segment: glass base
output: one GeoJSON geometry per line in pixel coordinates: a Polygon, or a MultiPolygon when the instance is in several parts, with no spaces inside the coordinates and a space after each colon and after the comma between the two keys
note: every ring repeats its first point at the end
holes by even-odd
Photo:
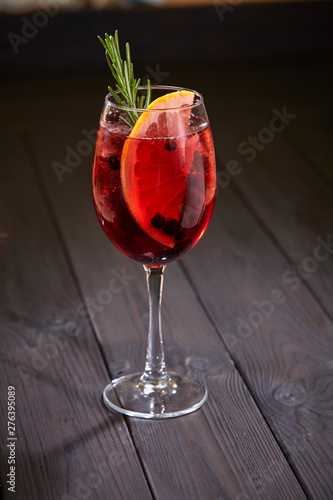
{"type": "Polygon", "coordinates": [[[197,382],[188,378],[175,373],[168,373],[167,378],[162,382],[142,381],[142,373],[137,373],[118,378],[112,381],[103,391],[103,400],[106,406],[111,409],[129,416],[148,419],[163,419],[181,416],[195,411],[203,405],[207,398],[207,390],[197,382]]]}

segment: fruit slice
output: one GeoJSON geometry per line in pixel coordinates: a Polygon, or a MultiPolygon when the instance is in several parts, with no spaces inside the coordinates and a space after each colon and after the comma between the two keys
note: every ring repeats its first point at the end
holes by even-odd
{"type": "Polygon", "coordinates": [[[194,93],[189,91],[177,91],[163,96],[152,102],[138,119],[124,145],[121,160],[121,182],[125,200],[131,214],[141,229],[153,239],[166,246],[172,248],[176,244],[180,217],[186,193],[187,178],[194,153],[198,140],[195,136],[188,136],[189,118],[192,109],[188,106],[193,103],[194,93]]]}

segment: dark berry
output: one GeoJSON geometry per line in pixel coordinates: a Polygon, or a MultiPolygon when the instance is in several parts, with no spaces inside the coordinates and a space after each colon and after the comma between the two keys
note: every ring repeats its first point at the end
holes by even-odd
{"type": "Polygon", "coordinates": [[[154,228],[159,229],[163,228],[166,224],[167,221],[166,220],[161,214],[157,213],[156,214],[151,220],[151,224],[154,228]]]}
{"type": "Polygon", "coordinates": [[[170,151],[174,151],[177,147],[177,143],[174,141],[167,141],[165,144],[165,146],[166,150],[170,151]]]}
{"type": "Polygon", "coordinates": [[[106,122],[108,122],[115,123],[119,121],[119,112],[116,110],[111,110],[109,111],[108,111],[105,118],[106,122]]]}
{"type": "Polygon", "coordinates": [[[179,222],[175,219],[171,219],[167,221],[167,222],[163,229],[163,230],[167,235],[172,236],[174,235],[179,231],[181,227],[179,222]]]}
{"type": "Polygon", "coordinates": [[[200,96],[196,94],[194,97],[193,103],[195,104],[199,102],[201,99],[201,97],[200,96]]]}
{"type": "Polygon", "coordinates": [[[184,231],[180,231],[176,233],[175,238],[176,241],[181,241],[185,238],[185,234],[184,231]]]}
{"type": "Polygon", "coordinates": [[[114,171],[118,171],[120,168],[120,161],[118,157],[116,156],[110,156],[108,161],[110,169],[114,171]]]}

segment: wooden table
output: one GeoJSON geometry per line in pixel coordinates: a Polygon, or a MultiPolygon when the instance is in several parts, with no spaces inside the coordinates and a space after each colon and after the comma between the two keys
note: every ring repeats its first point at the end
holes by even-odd
{"type": "Polygon", "coordinates": [[[167,367],[203,381],[210,394],[203,408],[187,416],[159,422],[130,419],[106,410],[101,401],[102,390],[112,377],[144,368],[148,309],[145,279],[141,265],[124,257],[108,241],[99,226],[93,209],[90,185],[93,141],[108,77],[61,78],[45,81],[11,82],[3,86],[1,112],[0,255],[1,277],[1,466],[2,499],[47,500],[105,499],[109,500],[333,499],[333,239],[332,70],[328,64],[307,62],[294,64],[258,64],[205,69],[201,75],[195,68],[171,69],[164,83],[195,87],[204,93],[215,139],[219,190],[214,215],[206,235],[193,251],[166,269],[162,314],[167,367]],[[8,440],[7,386],[15,387],[15,440],[8,440]],[[15,495],[8,490],[9,458],[15,458],[15,495]],[[117,292],[109,290],[110,278],[116,278],[117,292]]]}

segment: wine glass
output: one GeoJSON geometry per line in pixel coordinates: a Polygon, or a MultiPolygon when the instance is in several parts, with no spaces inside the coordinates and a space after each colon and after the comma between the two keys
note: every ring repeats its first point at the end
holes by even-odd
{"type": "MultiPolygon", "coordinates": [[[[215,157],[212,136],[201,93],[177,87],[153,86],[151,92],[154,99],[172,93],[193,92],[190,104],[175,106],[174,101],[163,98],[158,109],[137,109],[118,105],[111,93],[105,97],[96,143],[93,171],[93,198],[98,219],[109,240],[125,255],[142,263],[146,274],[149,299],[149,320],[148,343],[144,372],[123,376],[114,380],[104,389],[103,400],[107,407],[129,416],[158,419],[181,416],[200,408],[207,398],[207,390],[196,381],[166,370],[161,327],[161,305],[163,281],[165,266],[188,252],[199,240],[205,231],[211,217],[215,201],[216,185],[215,157]],[[133,129],[129,122],[131,116],[140,117],[133,129]]],[[[140,87],[139,92],[146,92],[145,87],[140,87]]]]}

